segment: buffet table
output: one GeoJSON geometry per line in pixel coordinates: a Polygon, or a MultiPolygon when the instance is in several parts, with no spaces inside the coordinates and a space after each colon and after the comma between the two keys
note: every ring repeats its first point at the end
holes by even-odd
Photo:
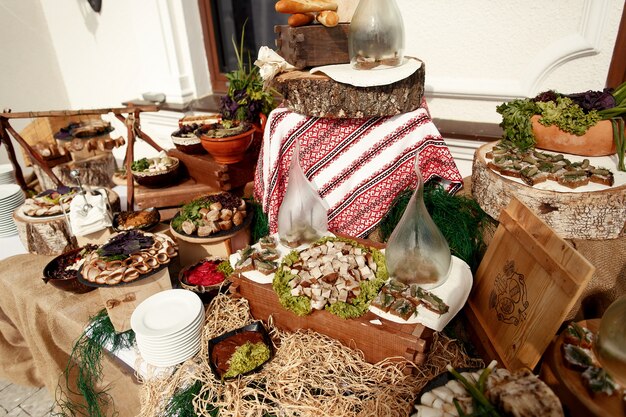
{"type": "MultiPolygon", "coordinates": [[[[96,291],[80,295],[71,294],[47,285],[40,279],[44,267],[54,257],[26,254],[12,257],[0,261],[0,376],[17,384],[33,386],[46,386],[51,396],[55,397],[60,376],[67,366],[72,348],[75,342],[82,333],[91,316],[103,309],[102,301],[96,291]]],[[[121,416],[130,416],[137,415],[140,408],[139,399],[140,386],[132,376],[132,371],[120,365],[118,360],[109,355],[104,355],[102,361],[103,369],[101,387],[111,384],[110,393],[121,416]]],[[[76,379],[70,375],[71,382],[76,379]]]]}

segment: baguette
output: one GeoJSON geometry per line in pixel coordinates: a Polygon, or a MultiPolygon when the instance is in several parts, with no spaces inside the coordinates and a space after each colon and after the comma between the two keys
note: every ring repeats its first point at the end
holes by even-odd
{"type": "Polygon", "coordinates": [[[292,27],[297,27],[306,25],[312,23],[314,19],[314,15],[307,13],[295,13],[297,14],[292,14],[288,19],[288,25],[292,27]]]}
{"type": "Polygon", "coordinates": [[[326,27],[336,27],[339,21],[339,15],[334,11],[328,10],[324,10],[317,14],[316,19],[317,21],[326,27]]]}
{"type": "Polygon", "coordinates": [[[280,13],[293,14],[316,12],[319,12],[327,10],[331,10],[336,11],[338,7],[337,3],[331,0],[279,0],[275,5],[275,10],[280,13]]]}

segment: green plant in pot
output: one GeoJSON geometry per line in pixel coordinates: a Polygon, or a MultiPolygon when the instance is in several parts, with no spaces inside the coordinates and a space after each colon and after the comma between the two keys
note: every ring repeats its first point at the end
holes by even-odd
{"type": "Polygon", "coordinates": [[[238,46],[233,38],[238,65],[238,68],[225,75],[229,84],[227,95],[222,97],[220,105],[221,122],[202,126],[197,133],[200,137],[204,148],[212,155],[217,162],[228,164],[239,162],[243,159],[245,153],[252,143],[256,132],[262,133],[265,125],[266,115],[275,107],[273,93],[265,88],[257,66],[253,65],[249,53],[247,63],[243,63],[245,26],[238,46]]]}

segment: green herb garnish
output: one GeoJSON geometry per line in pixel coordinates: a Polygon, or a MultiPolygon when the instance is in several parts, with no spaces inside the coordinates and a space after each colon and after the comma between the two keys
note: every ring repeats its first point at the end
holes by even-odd
{"type": "Polygon", "coordinates": [[[229,367],[226,373],[222,375],[222,378],[231,378],[248,372],[253,370],[267,361],[270,357],[270,351],[268,346],[264,342],[259,342],[254,344],[249,341],[237,348],[229,360],[229,367]]]}
{"type": "Polygon", "coordinates": [[[131,165],[131,169],[132,171],[141,172],[145,171],[149,169],[150,164],[147,158],[143,158],[133,162],[131,165]]]}

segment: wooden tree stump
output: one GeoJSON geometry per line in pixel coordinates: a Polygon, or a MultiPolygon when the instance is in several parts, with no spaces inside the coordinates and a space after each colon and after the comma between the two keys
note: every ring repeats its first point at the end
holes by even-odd
{"type": "Polygon", "coordinates": [[[624,173],[617,173],[614,186],[596,191],[556,191],[532,187],[500,174],[487,167],[485,153],[493,147],[494,142],[482,146],[476,150],[473,163],[472,182],[472,196],[490,216],[496,219],[514,196],[525,204],[564,239],[614,239],[626,236],[626,182],[624,173]]]}
{"type": "MultiPolygon", "coordinates": [[[[19,207],[13,214],[13,218],[16,224],[19,236],[22,243],[28,252],[41,255],[48,255],[57,256],[69,250],[78,248],[76,238],[72,235],[70,227],[63,214],[57,216],[45,218],[36,218],[24,215],[19,207]]],[[[109,202],[114,212],[120,210],[120,199],[118,194],[111,190],[107,190],[109,198],[109,202]]]]}
{"type": "MultiPolygon", "coordinates": [[[[97,187],[105,187],[109,188],[114,186],[112,179],[116,166],[115,160],[111,152],[107,152],[96,156],[80,160],[59,164],[51,169],[64,185],[76,185],[76,181],[71,177],[70,172],[75,169],[79,170],[81,183],[86,186],[97,187]]],[[[43,189],[57,188],[54,183],[47,174],[45,174],[41,168],[34,164],[34,171],[43,189]]]]}
{"type": "Polygon", "coordinates": [[[340,83],[321,73],[311,74],[307,71],[292,71],[280,74],[273,80],[273,86],[285,99],[285,103],[290,110],[307,116],[331,118],[360,118],[396,115],[413,111],[420,107],[424,91],[425,66],[423,62],[421,67],[410,76],[400,81],[388,85],[363,88],[340,83]]]}

